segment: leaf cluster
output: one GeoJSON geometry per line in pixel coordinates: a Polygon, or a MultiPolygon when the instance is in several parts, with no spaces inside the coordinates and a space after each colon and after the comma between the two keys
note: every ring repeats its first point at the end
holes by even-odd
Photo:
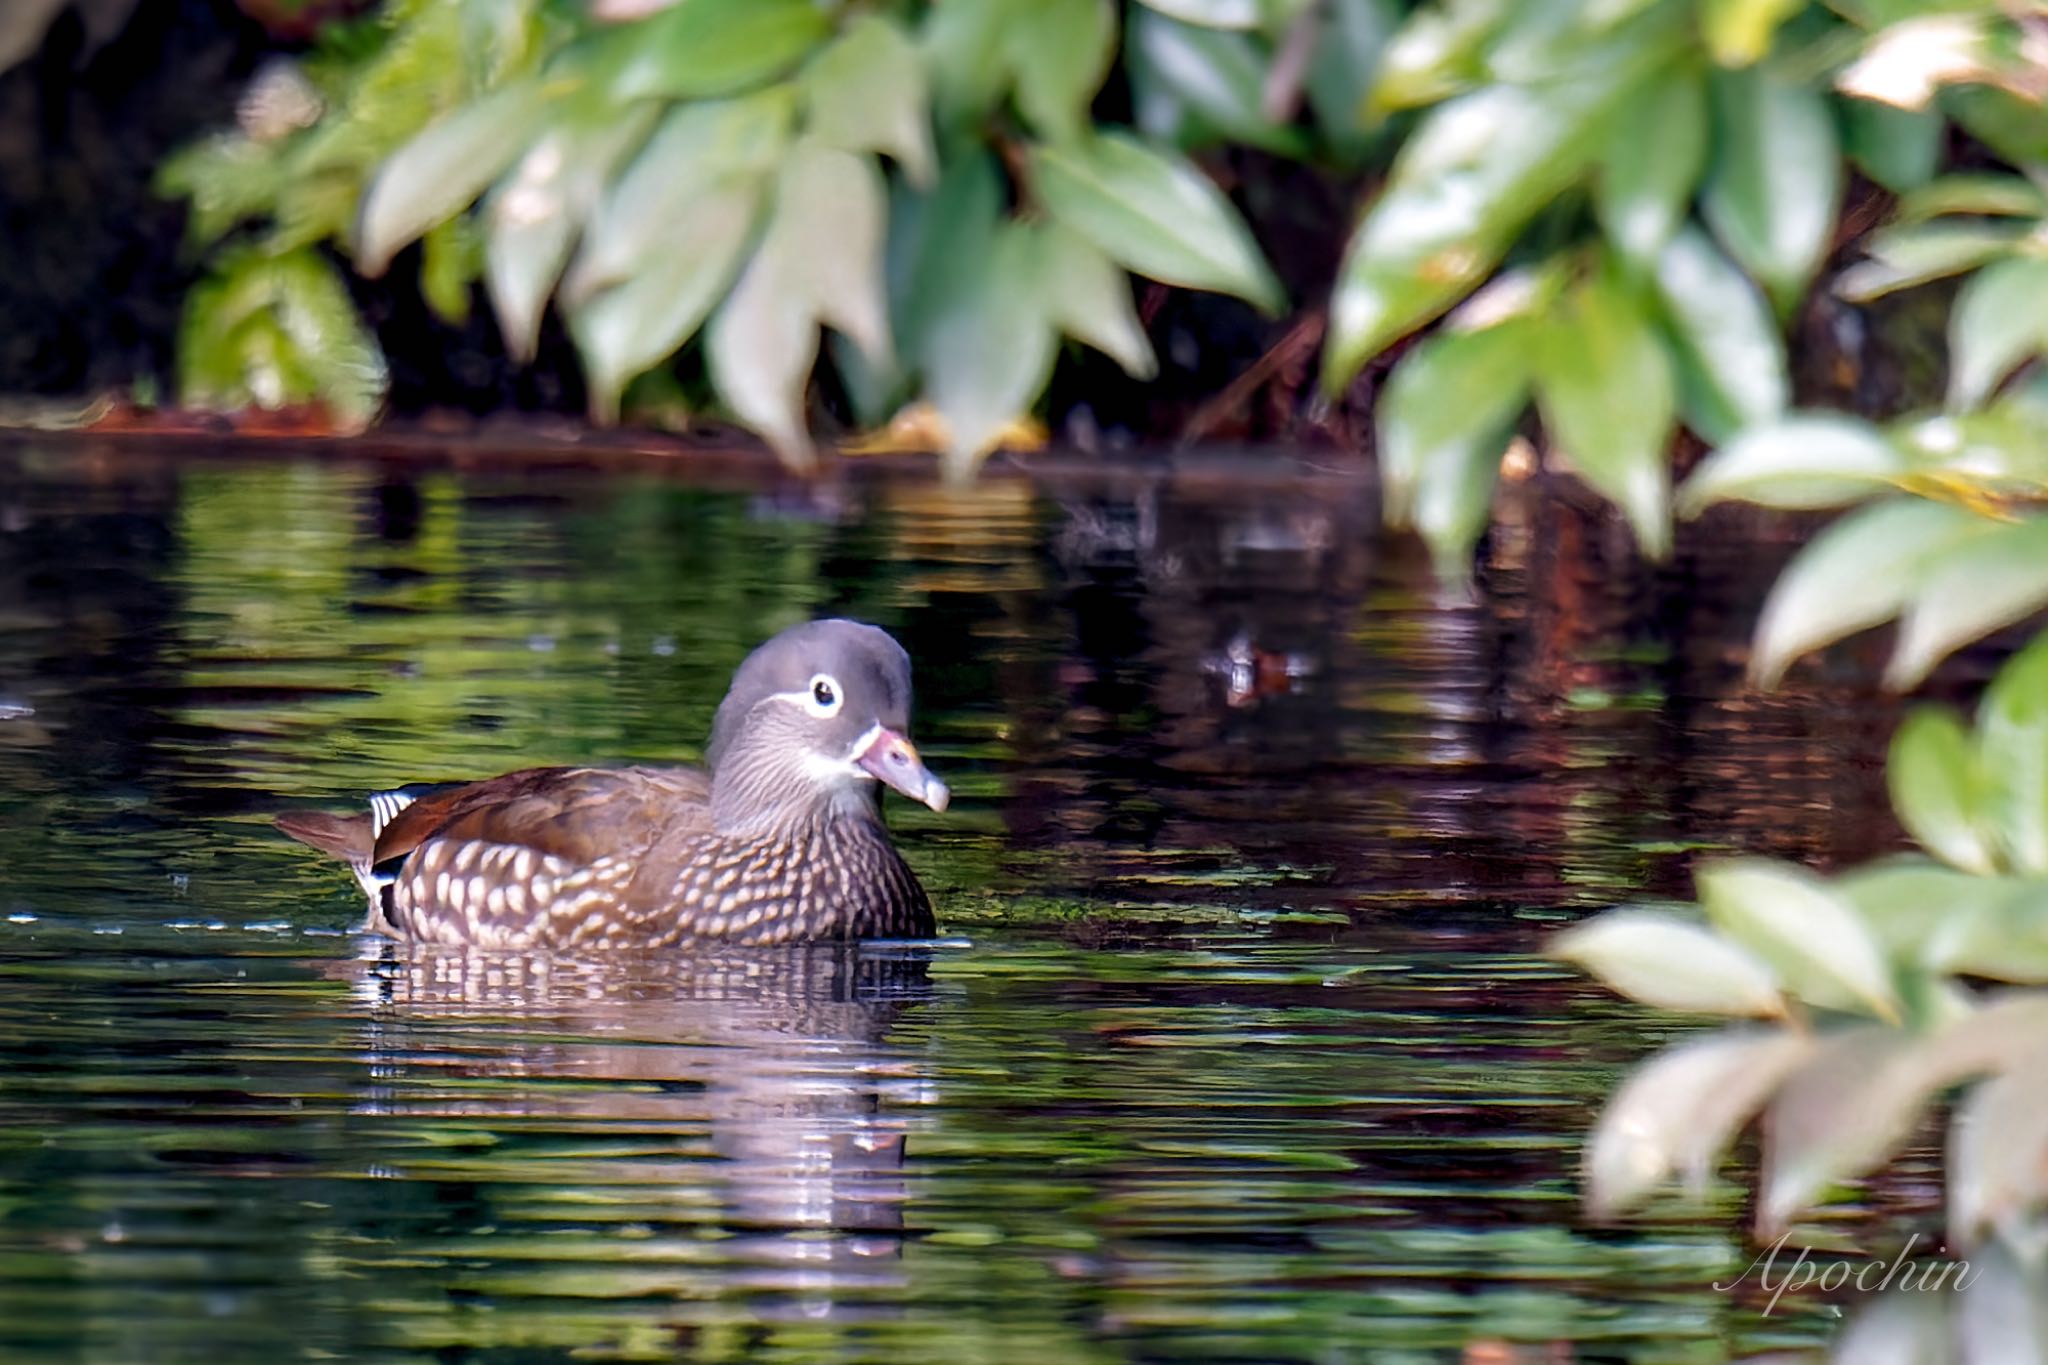
{"type": "Polygon", "coordinates": [[[1793,865],[1758,859],[1719,860],[1699,870],[1696,908],[1618,908],[1559,935],[1551,949],[1635,1000],[1664,1008],[1772,1021],[1734,1027],[1669,1049],[1640,1066],[1609,1103],[1587,1147],[1588,1202],[1600,1212],[1637,1204],[1675,1174],[1700,1190],[1742,1129],[1760,1119],[1765,1143],[1756,1217],[1767,1241],[1834,1187],[1883,1163],[1914,1129],[1927,1106],[1967,1082],[1949,1134],[1949,1236],[1959,1247],[2024,1228],[2048,1201],[2048,1113],[2037,1078],[2048,1057],[2048,991],[1986,988],[1992,982],[2037,987],[2048,980],[2048,634],[2005,666],[1983,700],[1973,728],[1939,707],[1919,711],[1896,735],[1888,770],[1898,818],[1932,857],[1899,857],[1825,880],[1793,865]]]}

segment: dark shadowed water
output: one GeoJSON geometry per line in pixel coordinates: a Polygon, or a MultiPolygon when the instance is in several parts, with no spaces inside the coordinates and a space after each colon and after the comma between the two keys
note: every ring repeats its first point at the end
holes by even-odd
{"type": "Polygon", "coordinates": [[[1827,1309],[1713,1290],[1749,1262],[1740,1186],[1610,1228],[1579,1220],[1579,1140],[1620,1075],[1683,1025],[1624,1004],[1539,955],[1553,927],[1617,900],[1686,893],[1692,853],[1729,847],[1835,863],[1893,846],[1879,763],[1895,712],[1848,663],[1769,697],[1742,687],[1743,643],[1784,545],[1727,522],[1693,533],[1673,566],[1641,568],[1616,534],[1552,498],[1508,507],[1471,600],[1437,587],[1415,549],[1379,535],[1364,492],[1310,468],[1250,483],[1205,468],[990,484],[968,497],[874,477],[814,492],[696,491],[672,477],[279,461],[214,464],[0,451],[0,1357],[10,1361],[554,1360],[1339,1361],[1712,1361],[1824,1335],[1827,1309]],[[938,906],[944,939],[930,946],[617,962],[407,953],[351,934],[361,905],[346,875],[267,827],[280,807],[355,804],[368,789],[544,762],[694,759],[732,666],[773,629],[833,612],[894,630],[917,659],[922,749],[958,795],[945,816],[896,804],[891,820],[938,906]]]}

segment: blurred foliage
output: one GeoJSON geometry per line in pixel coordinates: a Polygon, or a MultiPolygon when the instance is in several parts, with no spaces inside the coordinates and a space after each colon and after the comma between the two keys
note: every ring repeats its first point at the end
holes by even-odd
{"type": "Polygon", "coordinates": [[[2048,1243],[2048,1103],[2038,1078],[2048,1059],[2048,992],[1991,985],[2048,983],[2048,634],[2009,662],[1985,694],[1973,727],[1941,707],[1920,710],[1896,734],[1888,769],[1898,819],[1931,856],[1896,857],[1825,880],[1793,865],[1757,859],[1720,860],[1700,868],[1697,908],[1619,908],[1563,933],[1552,948],[1635,1000],[1668,1009],[1763,1019],[1676,1045],[1641,1065],[1611,1100],[1590,1141],[1586,1161],[1588,1203],[1604,1214],[1638,1203],[1677,1174],[1699,1193],[1741,1131],[1760,1116],[1764,1147],[1756,1205],[1758,1236],[1768,1242],[1837,1187],[1882,1165],[1921,1125],[1928,1108],[1962,1085],[1947,1139],[1947,1241],[1954,1251],[1974,1256],[1991,1242],[2036,1268],[2048,1243]]]}
{"type": "MultiPolygon", "coordinates": [[[[1807,508],[1893,491],[2006,519],[2042,490],[2042,389],[2005,384],[2047,348],[2048,33],[2040,16],[1988,4],[1752,0],[1141,0],[825,3],[808,0],[390,0],[373,19],[331,27],[304,64],[266,69],[244,100],[240,128],[194,146],[163,169],[162,188],[190,199],[193,244],[215,250],[213,283],[193,292],[184,359],[187,398],[212,405],[324,397],[351,426],[372,419],[383,386],[360,329],[331,324],[330,250],[372,276],[417,242],[420,290],[443,316],[461,317],[480,278],[513,358],[530,358],[552,308],[581,353],[594,417],[615,420],[628,386],[682,352],[682,391],[758,431],[799,464],[827,392],[870,428],[908,411],[931,415],[960,474],[1035,404],[1066,338],[1101,350],[1140,379],[1156,367],[1127,275],[1239,296],[1269,314],[1321,300],[1288,297],[1232,201],[1189,154],[1239,147],[1373,186],[1329,294],[1322,376],[1333,394],[1398,346],[1375,413],[1389,521],[1418,527],[1448,573],[1462,574],[1488,517],[1502,451],[1533,410],[1552,449],[1619,507],[1653,555],[1671,543],[1673,441],[1682,428],[1720,449],[1679,500],[1687,511],[1727,497],[1807,508]],[[1794,411],[1785,333],[1831,255],[1853,242],[1859,257],[1830,284],[1847,304],[1958,275],[1946,410],[1881,424],[1794,411]],[[1851,222],[1841,212],[1851,170],[1887,192],[1851,222]]],[[[1807,556],[1762,644],[1758,672],[1770,678],[1805,648],[1896,614],[1908,625],[1890,680],[1910,684],[1949,648],[2048,599],[2043,569],[1958,612],[1942,554],[1878,592],[1833,594],[1833,579],[1870,570],[1863,526],[1907,514],[1871,507],[1807,556]]],[[[1973,574],[2030,556],[2036,532],[2013,520],[1937,539],[1973,574]]]]}

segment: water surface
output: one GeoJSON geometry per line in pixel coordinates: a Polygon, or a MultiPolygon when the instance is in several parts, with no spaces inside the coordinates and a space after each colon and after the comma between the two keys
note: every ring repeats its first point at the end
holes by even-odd
{"type": "Polygon", "coordinates": [[[1638,565],[1617,534],[1555,499],[1513,504],[1468,597],[1438,586],[1414,549],[1378,535],[1366,493],[1312,467],[1248,484],[1203,467],[991,484],[966,497],[903,481],[705,492],[670,474],[284,460],[213,463],[28,448],[0,455],[0,1144],[0,1344],[8,1360],[1593,1360],[1704,1361],[1818,1338],[1827,1310],[1713,1291],[1748,1262],[1739,1186],[1608,1229],[1585,1226],[1576,1208],[1578,1142],[1620,1074],[1684,1025],[1623,1004],[1538,955],[1550,930],[1607,903],[1685,892],[1694,853],[1733,848],[1836,864],[1893,846],[1880,763],[1895,711],[1845,666],[1768,697],[1741,686],[1742,643],[1785,544],[1732,520],[1711,524],[1661,570],[1638,565]],[[894,803],[898,839],[934,894],[944,937],[927,946],[617,961],[407,952],[353,934],[361,906],[346,875],[267,827],[283,806],[348,806],[381,786],[565,761],[693,761],[732,666],[772,630],[826,612],[886,625],[917,659],[920,746],[957,795],[945,816],[894,803]]]}

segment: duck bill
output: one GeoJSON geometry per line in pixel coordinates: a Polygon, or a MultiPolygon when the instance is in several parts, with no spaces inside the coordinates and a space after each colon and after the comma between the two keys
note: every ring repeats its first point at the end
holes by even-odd
{"type": "Polygon", "coordinates": [[[928,771],[916,749],[907,738],[893,730],[878,726],[872,739],[854,760],[859,766],[890,788],[937,811],[945,811],[950,799],[949,788],[928,771]]]}

